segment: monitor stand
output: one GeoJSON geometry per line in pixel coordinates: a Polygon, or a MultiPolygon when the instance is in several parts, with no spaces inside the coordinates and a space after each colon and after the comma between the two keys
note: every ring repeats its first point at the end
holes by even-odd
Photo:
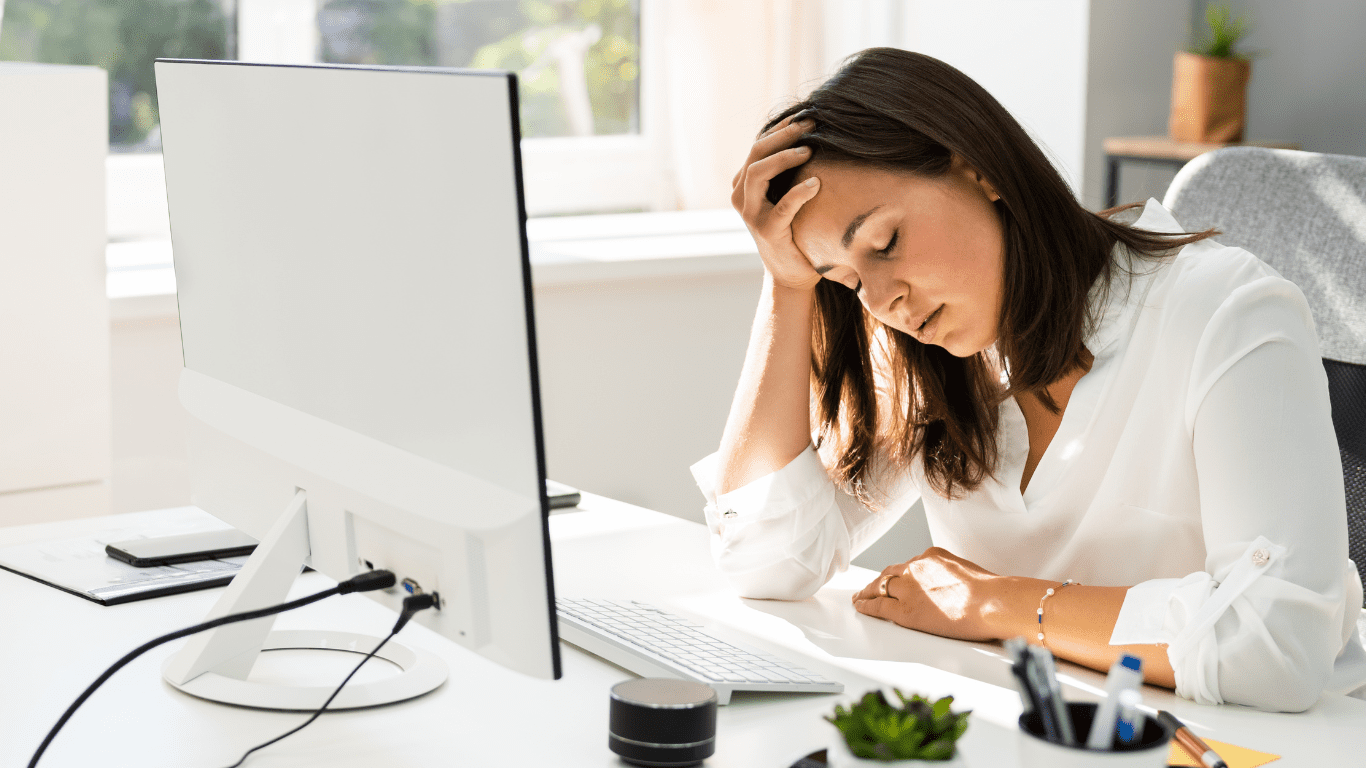
{"type": "MultiPolygon", "coordinates": [[[[264,709],[306,711],[319,709],[340,683],[340,679],[309,686],[293,686],[249,681],[248,677],[261,651],[285,649],[310,649],[368,654],[383,638],[351,633],[323,631],[271,631],[275,616],[227,625],[190,637],[185,646],[167,659],[162,668],[163,679],[189,695],[217,702],[264,709]]],[[[311,551],[305,491],[300,490],[208,615],[205,620],[282,603],[311,551]]],[[[368,707],[398,702],[420,696],[440,686],[448,676],[447,664],[433,654],[390,641],[375,656],[401,668],[401,673],[377,681],[347,685],[329,706],[329,710],[368,707]]]]}

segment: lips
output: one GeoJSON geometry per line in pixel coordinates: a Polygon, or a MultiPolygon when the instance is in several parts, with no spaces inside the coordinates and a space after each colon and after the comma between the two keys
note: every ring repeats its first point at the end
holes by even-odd
{"type": "Polygon", "coordinates": [[[937,330],[938,320],[945,305],[941,304],[922,318],[916,326],[912,335],[922,343],[928,344],[932,342],[937,334],[937,330]]]}

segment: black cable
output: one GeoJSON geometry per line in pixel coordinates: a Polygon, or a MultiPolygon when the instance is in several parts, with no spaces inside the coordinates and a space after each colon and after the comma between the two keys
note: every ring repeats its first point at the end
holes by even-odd
{"type": "Polygon", "coordinates": [[[57,734],[80,706],[105,682],[120,669],[144,653],[165,643],[228,624],[262,618],[298,608],[334,595],[392,587],[396,581],[395,577],[390,571],[371,571],[340,583],[335,587],[300,599],[270,607],[228,615],[161,636],[142,645],[127,654],[112,665],[91,684],[66,710],[41,743],[28,764],[28,768],[35,768],[39,760],[57,734]]]}
{"type": "Polygon", "coordinates": [[[432,607],[438,603],[435,595],[420,594],[406,597],[403,602],[403,609],[397,622],[389,634],[368,654],[356,666],[333,692],[320,708],[313,713],[309,719],[292,729],[270,740],[248,749],[239,760],[226,768],[238,768],[254,752],[276,743],[306,727],[320,717],[345,686],[364,664],[374,657],[383,646],[398,633],[413,615],[422,610],[432,607]]]}

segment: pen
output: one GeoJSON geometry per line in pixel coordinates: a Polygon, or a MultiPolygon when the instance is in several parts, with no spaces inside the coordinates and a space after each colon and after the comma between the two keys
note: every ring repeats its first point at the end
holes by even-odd
{"type": "Polygon", "coordinates": [[[1058,743],[1074,747],[1077,742],[1065,701],[1062,697],[1060,687],[1056,678],[1053,655],[1046,649],[1036,646],[1029,646],[1027,650],[1035,663],[1031,666],[1037,671],[1037,676],[1033,682],[1039,688],[1038,693],[1041,705],[1050,709],[1056,726],[1058,743]]]}
{"type": "Polygon", "coordinates": [[[1178,744],[1201,764],[1207,768],[1228,768],[1223,759],[1202,740],[1186,727],[1182,722],[1169,712],[1164,710],[1158,712],[1157,716],[1160,723],[1171,729],[1178,744]]]}
{"type": "Polygon", "coordinates": [[[1022,662],[1024,681],[1033,703],[1033,710],[1037,712],[1044,731],[1045,738],[1050,742],[1061,743],[1061,736],[1055,709],[1053,708],[1048,688],[1034,654],[1027,649],[1022,655],[1022,662]]]}
{"type": "Polygon", "coordinates": [[[1068,746],[1076,746],[1076,731],[1072,730],[1072,717],[1067,711],[1067,701],[1063,701],[1063,687],[1057,684],[1057,668],[1053,662],[1053,656],[1048,649],[1032,644],[1030,648],[1038,662],[1038,667],[1044,676],[1044,684],[1048,689],[1049,704],[1053,706],[1053,712],[1057,718],[1057,730],[1063,743],[1068,746]]]}
{"type": "Polygon", "coordinates": [[[1022,638],[1014,638],[1004,642],[1004,648],[1011,662],[1011,672],[1020,695],[1023,713],[1028,714],[1036,710],[1033,698],[1025,672],[1024,660],[1027,644],[1022,638]]]}

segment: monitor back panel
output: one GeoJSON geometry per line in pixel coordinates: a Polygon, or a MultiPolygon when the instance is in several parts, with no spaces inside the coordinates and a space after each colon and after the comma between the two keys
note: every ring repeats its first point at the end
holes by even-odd
{"type": "Polygon", "coordinates": [[[537,498],[536,449],[521,211],[508,76],[412,71],[159,62],[157,68],[185,367],[427,459],[477,475],[520,495],[537,498]]]}

